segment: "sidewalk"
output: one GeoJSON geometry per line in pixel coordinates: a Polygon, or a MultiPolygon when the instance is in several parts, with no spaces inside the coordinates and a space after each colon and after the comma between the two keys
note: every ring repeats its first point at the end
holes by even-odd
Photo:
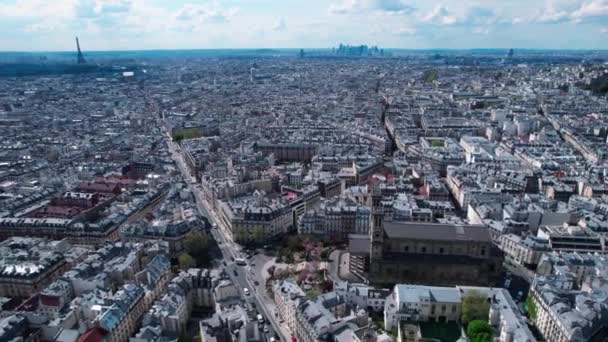
{"type": "Polygon", "coordinates": [[[343,250],[334,250],[330,255],[330,260],[333,260],[330,264],[329,271],[329,277],[334,281],[346,281],[358,283],[363,281],[356,276],[350,273],[349,268],[349,253],[343,250]]]}
{"type": "MultiPolygon", "coordinates": [[[[266,290],[266,280],[269,278],[268,273],[269,268],[275,265],[275,260],[271,258],[263,263],[260,263],[261,259],[266,259],[267,257],[263,255],[256,255],[253,260],[255,261],[256,265],[251,271],[249,275],[251,278],[258,281],[259,285],[256,286],[256,292],[259,296],[260,299],[268,309],[273,319],[277,319],[276,312],[276,305],[273,297],[272,299],[266,290]]],[[[292,333],[285,323],[279,323],[277,324],[281,331],[279,333],[283,336],[292,336],[292,333]]]]}

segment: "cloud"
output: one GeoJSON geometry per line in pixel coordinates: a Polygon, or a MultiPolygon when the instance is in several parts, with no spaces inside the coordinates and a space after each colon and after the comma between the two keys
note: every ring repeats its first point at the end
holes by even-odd
{"type": "Polygon", "coordinates": [[[422,17],[421,21],[428,24],[443,26],[454,26],[485,27],[497,25],[514,25],[523,21],[518,17],[513,18],[501,11],[497,11],[491,8],[475,6],[469,8],[460,6],[453,10],[443,5],[439,4],[422,17]]]}
{"type": "Polygon", "coordinates": [[[561,23],[569,20],[569,11],[557,7],[560,7],[553,1],[551,0],[546,2],[545,8],[541,10],[536,19],[537,22],[542,23],[561,23]]]}
{"type": "Polygon", "coordinates": [[[0,3],[0,17],[15,18],[39,18],[46,17],[65,18],[73,15],[75,0],[59,0],[55,1],[41,0],[16,0],[15,2],[6,4],[0,3]]]}
{"type": "Polygon", "coordinates": [[[400,0],[377,0],[375,1],[371,1],[371,6],[382,11],[391,12],[410,13],[414,11],[414,7],[406,4],[400,0]]]}
{"type": "Polygon", "coordinates": [[[409,5],[403,0],[343,0],[339,2],[331,4],[328,11],[333,14],[354,14],[373,11],[385,14],[408,14],[412,13],[416,10],[414,6],[409,5]]]}
{"type": "Polygon", "coordinates": [[[284,18],[281,18],[272,28],[273,31],[283,31],[287,29],[287,27],[284,18]]]}
{"type": "Polygon", "coordinates": [[[415,35],[417,32],[416,28],[407,26],[408,27],[402,27],[398,29],[395,33],[396,35],[403,36],[408,36],[415,35]]]}
{"type": "Polygon", "coordinates": [[[199,24],[206,23],[221,23],[230,21],[237,11],[233,8],[225,10],[219,8],[215,6],[198,5],[190,4],[186,4],[179,9],[175,15],[175,18],[179,21],[199,24]]]}
{"type": "Polygon", "coordinates": [[[473,34],[483,35],[487,35],[490,33],[490,29],[487,27],[474,27],[472,31],[473,34]]]}
{"type": "Polygon", "coordinates": [[[604,27],[600,29],[600,33],[607,34],[608,34],[608,27],[604,27]]]}
{"type": "Polygon", "coordinates": [[[421,20],[425,22],[438,24],[443,25],[452,25],[457,23],[457,19],[455,15],[449,12],[447,8],[442,5],[437,5],[425,16],[421,20]]]}
{"type": "Polygon", "coordinates": [[[571,19],[576,22],[581,22],[589,20],[598,19],[608,19],[608,0],[589,0],[591,1],[586,1],[574,12],[570,16],[571,19]]]}
{"type": "Polygon", "coordinates": [[[80,18],[90,19],[93,18],[101,18],[107,16],[119,16],[128,13],[131,7],[132,2],[125,0],[79,0],[74,3],[74,8],[76,16],[80,18]]]}
{"type": "Polygon", "coordinates": [[[568,3],[555,4],[555,0],[551,0],[546,3],[544,10],[543,8],[535,19],[535,22],[554,24],[567,22],[580,23],[586,23],[601,20],[608,20],[608,0],[569,1],[568,3]]]}

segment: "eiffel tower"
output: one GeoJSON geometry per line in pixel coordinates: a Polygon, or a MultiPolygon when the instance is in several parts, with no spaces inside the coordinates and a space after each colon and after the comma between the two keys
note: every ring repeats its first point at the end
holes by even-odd
{"type": "Polygon", "coordinates": [[[79,40],[77,36],[76,38],[77,52],[77,64],[86,64],[86,61],[83,55],[79,44],[79,40]]]}

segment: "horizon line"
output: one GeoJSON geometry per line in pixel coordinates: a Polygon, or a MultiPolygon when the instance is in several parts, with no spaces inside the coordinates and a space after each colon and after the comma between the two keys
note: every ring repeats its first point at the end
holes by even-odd
{"type": "MultiPolygon", "coordinates": [[[[225,51],[230,50],[241,51],[264,50],[330,50],[336,47],[317,47],[311,48],[289,47],[246,47],[236,48],[228,47],[226,48],[157,48],[102,50],[89,50],[83,49],[83,53],[118,52],[136,52],[159,51],[225,51]]],[[[413,48],[391,47],[378,47],[381,49],[387,51],[433,51],[437,50],[446,51],[503,50],[509,51],[510,49],[522,51],[561,51],[584,52],[608,52],[608,49],[604,48],[590,49],[592,48],[527,48],[507,47],[485,48],[480,47],[472,48],[443,48],[439,47],[431,48],[413,48]]],[[[0,53],[71,53],[77,50],[4,50],[0,49],[0,53]]],[[[374,46],[365,44],[354,44],[356,45],[344,44],[356,47],[361,45],[374,46]]]]}

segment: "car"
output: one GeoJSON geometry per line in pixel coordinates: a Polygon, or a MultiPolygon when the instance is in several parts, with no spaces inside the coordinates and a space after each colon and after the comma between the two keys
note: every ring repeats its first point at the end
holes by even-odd
{"type": "Polygon", "coordinates": [[[267,325],[265,325],[264,328],[264,332],[267,333],[269,332],[269,329],[267,325]]]}
{"type": "Polygon", "coordinates": [[[243,292],[246,296],[250,295],[249,289],[247,288],[243,288],[243,292]]]}
{"type": "Polygon", "coordinates": [[[238,271],[235,269],[233,272],[234,276],[238,276],[238,271]]]}
{"type": "Polygon", "coordinates": [[[260,283],[256,280],[254,280],[254,284],[255,286],[259,286],[260,283]]]}

